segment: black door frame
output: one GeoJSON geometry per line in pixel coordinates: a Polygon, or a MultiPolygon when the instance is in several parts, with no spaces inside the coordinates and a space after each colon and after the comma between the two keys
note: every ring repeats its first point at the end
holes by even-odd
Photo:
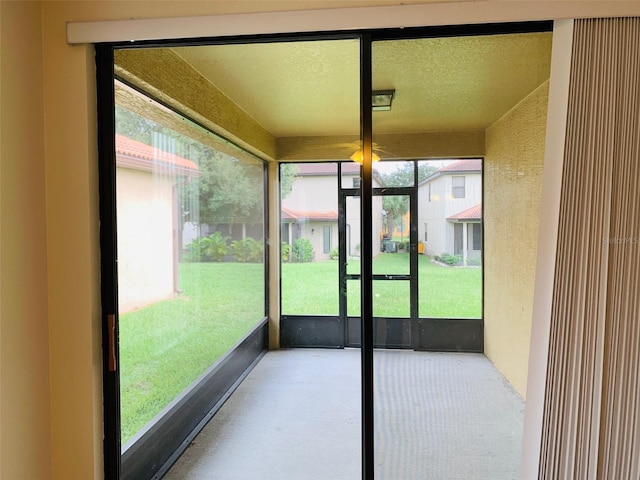
{"type": "MultiPolygon", "coordinates": [[[[414,184],[410,187],[388,187],[372,188],[372,197],[379,197],[400,195],[409,197],[409,274],[372,274],[371,281],[409,281],[410,289],[410,317],[387,318],[373,316],[372,320],[374,333],[374,348],[414,348],[413,336],[418,317],[418,240],[417,225],[418,211],[417,188],[417,160],[412,160],[414,168],[414,184]],[[389,343],[375,334],[383,330],[395,338],[403,338],[399,342],[389,343]]],[[[360,280],[362,285],[362,274],[347,273],[348,253],[345,236],[346,230],[347,198],[360,198],[360,193],[358,189],[339,189],[339,230],[341,237],[339,263],[340,307],[340,316],[344,323],[344,344],[348,347],[361,347],[361,317],[349,317],[347,309],[347,289],[349,280],[360,280]]]]}
{"type": "MultiPolygon", "coordinates": [[[[360,88],[361,139],[364,157],[361,180],[361,218],[371,218],[373,190],[372,175],[372,112],[370,106],[372,86],[372,42],[380,40],[409,39],[552,31],[553,21],[424,27],[316,33],[307,34],[255,35],[221,38],[106,43],[95,45],[96,57],[99,168],[101,279],[103,364],[104,446],[105,479],[121,479],[119,376],[117,371],[118,353],[116,220],[115,215],[115,167],[111,166],[115,157],[115,123],[113,82],[114,76],[114,50],[122,48],[162,47],[193,45],[339,39],[356,38],[361,39],[360,88]]],[[[361,277],[362,281],[361,302],[361,327],[362,337],[361,360],[362,450],[362,479],[374,480],[374,458],[373,359],[374,339],[372,283],[374,279],[372,271],[372,230],[370,222],[361,222],[361,277]]],[[[411,248],[417,248],[417,230],[411,233],[411,248]]]]}

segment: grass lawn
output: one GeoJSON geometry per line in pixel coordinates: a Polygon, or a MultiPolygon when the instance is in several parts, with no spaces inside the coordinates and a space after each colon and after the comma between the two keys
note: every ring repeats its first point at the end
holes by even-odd
{"type": "Polygon", "coordinates": [[[129,439],[244,335],[264,316],[264,304],[263,265],[244,263],[185,263],[180,266],[180,287],[184,292],[179,298],[158,303],[120,316],[121,427],[123,444],[129,439]]]}
{"type": "MultiPolygon", "coordinates": [[[[264,315],[263,265],[246,263],[185,263],[180,266],[180,287],[184,293],[176,299],[164,301],[120,316],[120,359],[122,442],[126,442],[254,326],[264,315]]],[[[481,286],[482,272],[480,268],[454,268],[434,265],[427,256],[419,256],[419,314],[423,317],[481,317],[481,286]]],[[[312,263],[284,264],[282,268],[283,314],[338,314],[338,261],[327,260],[312,263]]],[[[409,316],[409,283],[404,281],[382,281],[374,283],[374,313],[381,316],[409,316]]],[[[374,263],[374,273],[408,273],[408,253],[379,254],[374,263]]],[[[350,280],[347,294],[349,315],[359,315],[360,282],[350,280]]],[[[359,271],[359,261],[349,260],[349,271],[359,271]]]]}
{"type": "MultiPolygon", "coordinates": [[[[418,258],[419,312],[420,317],[459,318],[480,318],[482,314],[482,269],[477,267],[460,268],[442,266],[432,263],[430,258],[421,254],[418,258]]],[[[282,265],[282,314],[338,314],[338,265],[336,261],[329,260],[303,264],[289,263],[282,265]],[[313,284],[313,294],[309,294],[311,280],[313,284]]],[[[381,316],[409,316],[409,281],[375,281],[374,286],[374,314],[381,316]]],[[[373,270],[374,274],[407,274],[409,270],[409,253],[380,253],[374,261],[373,270]]],[[[359,315],[360,307],[360,286],[358,281],[349,281],[347,287],[348,315],[359,315]]],[[[355,273],[360,269],[359,260],[349,260],[348,271],[355,273]]]]}

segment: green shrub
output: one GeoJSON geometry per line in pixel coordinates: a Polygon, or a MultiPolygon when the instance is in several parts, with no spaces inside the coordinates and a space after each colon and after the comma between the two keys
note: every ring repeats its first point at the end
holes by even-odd
{"type": "Polygon", "coordinates": [[[204,254],[203,252],[204,248],[203,239],[194,239],[188,244],[187,249],[183,256],[183,261],[194,262],[199,262],[203,260],[204,254]]]}
{"type": "Polygon", "coordinates": [[[227,243],[228,237],[223,237],[220,232],[215,232],[215,233],[207,237],[194,240],[188,245],[188,249],[184,259],[188,261],[196,262],[211,261],[219,262],[222,261],[229,250],[227,243]]]}
{"type": "Polygon", "coordinates": [[[338,247],[335,247],[330,250],[329,255],[330,259],[335,260],[337,260],[339,257],[339,251],[338,247]]]}
{"type": "Polygon", "coordinates": [[[281,253],[282,261],[284,262],[288,262],[289,260],[290,255],[291,251],[291,245],[287,242],[283,241],[281,245],[281,253]]]}
{"type": "Polygon", "coordinates": [[[313,248],[311,243],[308,239],[304,238],[299,238],[294,241],[292,251],[291,250],[292,260],[295,262],[303,263],[312,261],[314,257],[314,253],[313,248]]]}
{"type": "Polygon", "coordinates": [[[440,257],[440,261],[448,265],[453,266],[460,264],[462,258],[458,255],[452,255],[447,253],[443,253],[440,257]]]}
{"type": "Polygon", "coordinates": [[[250,258],[252,262],[261,263],[264,261],[264,245],[263,241],[261,241],[248,237],[249,246],[251,254],[250,253],[250,258]]]}
{"type": "Polygon", "coordinates": [[[244,238],[246,239],[235,240],[230,244],[234,255],[237,261],[242,263],[253,262],[262,262],[263,258],[263,252],[264,250],[263,243],[250,237],[244,238]]]}
{"type": "Polygon", "coordinates": [[[467,258],[467,265],[470,266],[481,266],[481,259],[482,258],[478,257],[467,258]]]}
{"type": "Polygon", "coordinates": [[[218,231],[203,240],[205,244],[204,251],[205,257],[214,261],[214,262],[218,262],[222,261],[229,251],[229,248],[227,242],[229,238],[224,236],[218,231]]]}

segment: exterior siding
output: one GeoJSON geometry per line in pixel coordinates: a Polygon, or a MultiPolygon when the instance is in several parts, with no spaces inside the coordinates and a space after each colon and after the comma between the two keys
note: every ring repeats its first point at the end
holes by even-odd
{"type": "MultiPolygon", "coordinates": [[[[291,192],[282,201],[282,207],[301,212],[332,212],[338,215],[338,178],[336,174],[327,174],[325,175],[298,175],[293,183],[291,192]]],[[[310,220],[303,223],[299,235],[310,240],[314,248],[315,260],[325,260],[331,258],[323,249],[323,226],[331,226],[331,248],[338,247],[338,222],[310,220]]],[[[360,234],[360,210],[359,199],[348,196],[346,210],[347,240],[347,256],[359,256],[360,234]]],[[[382,228],[382,197],[374,197],[373,202],[373,232],[379,232],[382,228]]],[[[357,174],[342,174],[342,185],[346,188],[352,188],[354,178],[358,178],[357,174]]],[[[380,252],[381,239],[374,233],[373,246],[374,255],[380,252]]],[[[374,181],[374,187],[378,183],[374,181]]]]}
{"type": "Polygon", "coordinates": [[[454,254],[454,225],[446,219],[482,202],[482,173],[470,173],[458,174],[465,176],[465,198],[453,198],[452,187],[452,176],[457,174],[446,173],[420,185],[418,191],[419,214],[418,229],[418,238],[424,242],[424,225],[427,224],[427,240],[424,253],[431,256],[446,253],[454,254]],[[431,201],[429,201],[429,185],[431,185],[431,201]]]}

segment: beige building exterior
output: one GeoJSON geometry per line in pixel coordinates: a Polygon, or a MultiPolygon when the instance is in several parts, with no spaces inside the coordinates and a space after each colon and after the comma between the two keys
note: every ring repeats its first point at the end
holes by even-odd
{"type": "Polygon", "coordinates": [[[177,184],[199,175],[198,167],[194,162],[167,152],[162,151],[120,135],[116,135],[116,165],[119,307],[120,313],[143,307],[161,300],[172,298],[178,287],[179,243],[177,239],[178,226],[177,209],[177,184]]]}
{"type": "Polygon", "coordinates": [[[467,264],[467,259],[480,259],[482,248],[482,206],[482,161],[478,159],[462,160],[444,166],[420,183],[418,189],[418,234],[419,240],[425,243],[424,253],[431,256],[439,256],[445,253],[459,255],[463,258],[463,263],[467,264]]]}
{"type": "MultiPolygon", "coordinates": [[[[297,238],[306,238],[311,242],[314,252],[314,260],[329,260],[331,250],[338,247],[338,171],[336,163],[309,163],[305,164],[297,164],[297,173],[290,192],[281,202],[281,240],[291,246],[297,238]]],[[[356,257],[360,255],[360,203],[358,197],[346,197],[346,225],[347,257],[356,257]]],[[[360,179],[360,165],[353,162],[343,162],[341,169],[341,188],[358,188],[360,179]]],[[[372,225],[374,234],[373,251],[380,252],[380,234],[382,227],[382,197],[373,197],[373,221],[372,225]]],[[[380,185],[374,177],[374,186],[380,185]]]]}

